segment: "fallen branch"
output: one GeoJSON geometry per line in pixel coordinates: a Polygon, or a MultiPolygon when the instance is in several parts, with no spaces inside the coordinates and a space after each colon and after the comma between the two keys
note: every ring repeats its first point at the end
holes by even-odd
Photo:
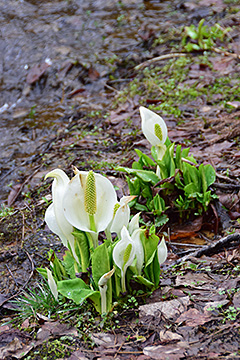
{"type": "Polygon", "coordinates": [[[163,60],[171,58],[179,57],[183,57],[187,55],[186,53],[168,53],[170,54],[165,54],[148,60],[134,67],[134,70],[140,70],[148,66],[153,63],[163,60]]]}
{"type": "Polygon", "coordinates": [[[230,235],[229,235],[219,240],[212,244],[205,246],[200,249],[193,252],[175,261],[164,269],[164,270],[168,270],[174,266],[186,261],[187,260],[192,257],[200,258],[203,255],[211,255],[219,253],[221,251],[226,248],[235,247],[240,245],[240,233],[235,233],[230,235]]]}

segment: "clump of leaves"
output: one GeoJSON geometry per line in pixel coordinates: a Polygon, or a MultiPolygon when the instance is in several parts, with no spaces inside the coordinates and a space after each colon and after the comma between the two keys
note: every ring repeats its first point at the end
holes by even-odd
{"type": "MultiPolygon", "coordinates": [[[[163,225],[168,222],[169,218],[168,214],[175,212],[181,220],[202,214],[207,211],[209,204],[217,196],[208,188],[215,182],[216,176],[214,168],[209,164],[198,164],[193,155],[189,155],[190,148],[184,148],[180,145],[176,145],[167,138],[164,144],[160,143],[156,145],[153,140],[146,136],[146,131],[142,128],[145,135],[153,145],[151,150],[152,158],[151,158],[137,149],[135,150],[140,160],[133,162],[132,168],[118,167],[117,170],[126,172],[130,176],[126,176],[127,181],[130,193],[138,196],[130,203],[137,211],[142,211],[149,216],[152,222],[158,227],[163,225]],[[161,151],[158,150],[161,144],[161,151]]],[[[148,110],[144,110],[150,116],[154,116],[152,111],[148,110]]],[[[155,122],[159,121],[155,113],[156,117],[155,122]]]]}
{"type": "Polygon", "coordinates": [[[182,41],[182,45],[184,50],[188,52],[194,51],[205,50],[209,50],[216,46],[216,40],[218,39],[222,42],[227,32],[231,31],[230,27],[224,29],[218,24],[214,24],[216,25],[210,27],[206,25],[203,25],[206,19],[201,19],[197,27],[193,24],[184,28],[184,35],[182,41]]]}
{"type": "Polygon", "coordinates": [[[140,150],[136,150],[139,157],[139,161],[132,163],[132,169],[124,167],[118,167],[118,171],[123,171],[132,176],[126,176],[130,193],[138,196],[132,201],[132,206],[138,211],[151,212],[153,220],[156,226],[160,226],[166,223],[168,219],[167,211],[171,206],[171,210],[179,212],[180,218],[189,218],[191,214],[200,215],[205,211],[207,211],[210,201],[216,197],[209,188],[214,182],[216,177],[214,168],[209,164],[199,166],[193,156],[189,156],[190,147],[182,149],[181,145],[176,145],[167,139],[168,146],[162,160],[158,160],[153,150],[152,153],[154,160],[144,154],[140,150]],[[156,174],[155,169],[159,165],[161,180],[156,174]]]}

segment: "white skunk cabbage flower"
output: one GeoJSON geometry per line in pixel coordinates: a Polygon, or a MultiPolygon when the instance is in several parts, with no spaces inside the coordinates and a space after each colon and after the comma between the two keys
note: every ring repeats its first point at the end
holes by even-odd
{"type": "Polygon", "coordinates": [[[107,312],[107,301],[106,297],[107,287],[107,283],[108,281],[114,273],[115,272],[115,268],[113,266],[113,269],[107,273],[106,273],[99,279],[98,284],[99,289],[101,298],[101,313],[103,314],[107,312]]]}
{"type": "Polygon", "coordinates": [[[121,239],[114,247],[112,256],[115,263],[121,271],[121,281],[122,291],[126,293],[126,287],[125,276],[127,269],[132,263],[134,259],[136,254],[134,242],[132,240],[126,227],[124,226],[121,231],[121,239]]]}
{"type": "Polygon", "coordinates": [[[139,222],[140,212],[135,215],[133,217],[129,223],[128,228],[129,234],[132,235],[135,230],[139,229],[139,222]]]}
{"type": "Polygon", "coordinates": [[[58,298],[58,294],[57,285],[54,279],[51,271],[47,268],[46,268],[48,279],[48,284],[53,295],[56,301],[58,298]]]}
{"type": "Polygon", "coordinates": [[[52,197],[53,201],[51,205],[47,209],[45,215],[45,221],[52,232],[59,236],[64,246],[68,248],[68,242],[69,242],[71,249],[76,260],[79,262],[74,249],[74,237],[72,234],[73,230],[73,226],[69,223],[65,217],[63,207],[63,197],[68,184],[70,180],[64,171],[60,169],[56,169],[46,174],[45,179],[53,176],[54,180],[52,186],[52,197]]]}
{"type": "Polygon", "coordinates": [[[92,171],[80,171],[75,168],[75,175],[67,185],[65,191],[63,199],[64,214],[68,222],[77,229],[87,232],[95,234],[105,230],[112,219],[114,207],[117,201],[117,196],[114,188],[111,182],[105,177],[92,171]]]}
{"type": "Polygon", "coordinates": [[[112,222],[110,224],[110,232],[113,233],[117,233],[118,237],[120,237],[121,229],[122,231],[123,226],[128,226],[130,218],[130,208],[128,204],[129,202],[135,198],[135,196],[123,196],[120,200],[120,201],[115,204],[112,222]]]}
{"type": "Polygon", "coordinates": [[[142,243],[140,237],[141,233],[145,231],[144,230],[139,228],[135,230],[134,231],[131,235],[131,238],[134,244],[136,256],[136,266],[139,276],[141,273],[144,261],[144,251],[142,243]]]}
{"type": "Polygon", "coordinates": [[[165,239],[163,236],[162,239],[159,245],[158,246],[158,250],[157,248],[158,254],[158,260],[160,265],[165,262],[165,261],[167,258],[168,252],[166,244],[165,239]]]}
{"type": "Polygon", "coordinates": [[[142,131],[144,135],[151,144],[151,145],[156,147],[157,155],[159,160],[161,160],[166,150],[166,146],[164,144],[167,138],[168,134],[166,123],[164,121],[161,117],[152,111],[142,106],[139,109],[141,118],[142,120],[142,131]]]}
{"type": "Polygon", "coordinates": [[[165,142],[167,138],[167,127],[163,119],[158,115],[152,111],[142,106],[139,109],[142,121],[142,130],[144,135],[151,144],[152,146],[156,146],[163,145],[165,142]]]}

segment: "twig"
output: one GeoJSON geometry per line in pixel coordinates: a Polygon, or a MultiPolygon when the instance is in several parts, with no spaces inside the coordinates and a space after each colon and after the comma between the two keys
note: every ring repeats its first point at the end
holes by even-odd
{"type": "Polygon", "coordinates": [[[5,265],[7,268],[9,273],[14,281],[16,286],[19,287],[18,283],[15,278],[11,270],[8,265],[9,264],[5,264],[5,265]]]}
{"type": "Polygon", "coordinates": [[[221,189],[232,190],[236,190],[240,189],[240,183],[239,185],[235,184],[226,184],[214,182],[213,185],[213,186],[221,189]]]}
{"type": "Polygon", "coordinates": [[[220,49],[213,47],[212,50],[217,53],[227,56],[230,56],[236,59],[240,59],[240,55],[233,53],[227,52],[229,51],[224,51],[220,49]]]}
{"type": "Polygon", "coordinates": [[[21,294],[21,293],[27,285],[32,277],[33,276],[34,268],[34,264],[32,259],[28,252],[25,250],[26,253],[28,257],[31,264],[31,272],[27,280],[22,287],[21,290],[14,295],[6,299],[0,303],[0,307],[2,306],[10,300],[16,297],[21,294]]]}
{"type": "Polygon", "coordinates": [[[171,268],[176,265],[186,261],[187,260],[191,257],[195,257],[198,258],[202,256],[203,255],[209,255],[216,254],[225,248],[225,247],[236,246],[240,245],[240,233],[236,233],[227,236],[219,240],[212,244],[202,247],[201,249],[191,253],[175,261],[171,265],[167,266],[165,270],[167,270],[171,268]]]}
{"type": "Polygon", "coordinates": [[[163,60],[171,58],[179,57],[183,57],[187,55],[186,53],[168,53],[170,54],[165,54],[148,60],[134,67],[134,70],[140,70],[144,68],[153,63],[163,60]]]}

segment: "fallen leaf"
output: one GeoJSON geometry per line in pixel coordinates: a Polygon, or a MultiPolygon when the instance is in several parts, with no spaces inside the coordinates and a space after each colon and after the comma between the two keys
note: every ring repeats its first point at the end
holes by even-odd
{"type": "Polygon", "coordinates": [[[49,66],[49,64],[45,62],[44,62],[40,64],[36,64],[33,68],[32,67],[28,73],[26,80],[28,84],[32,84],[39,80],[45,72],[49,66]]]}
{"type": "Polygon", "coordinates": [[[186,342],[178,342],[177,344],[171,345],[148,346],[143,349],[143,353],[151,357],[151,359],[162,360],[178,360],[184,358],[185,358],[185,353],[187,348],[189,348],[189,344],[186,342]]]}
{"type": "Polygon", "coordinates": [[[140,312],[139,317],[142,318],[148,316],[152,316],[154,317],[159,316],[159,317],[163,316],[164,318],[171,319],[175,318],[178,315],[185,310],[190,301],[188,296],[187,296],[177,299],[166,301],[158,302],[150,304],[143,305],[139,307],[140,312]]]}
{"type": "Polygon", "coordinates": [[[192,308],[187,311],[181,314],[179,317],[176,321],[178,324],[183,323],[185,323],[186,326],[196,326],[201,325],[207,322],[211,319],[211,315],[206,313],[203,313],[194,308],[192,308]]]}

